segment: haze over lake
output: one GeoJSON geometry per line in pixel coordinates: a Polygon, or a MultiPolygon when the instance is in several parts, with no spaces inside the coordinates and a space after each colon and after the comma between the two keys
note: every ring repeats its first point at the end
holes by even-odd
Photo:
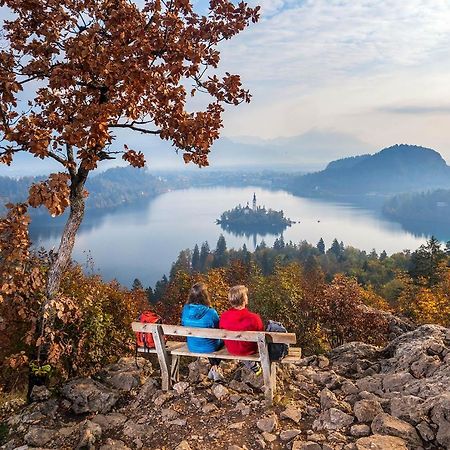
{"type": "MultiPolygon", "coordinates": [[[[145,286],[152,285],[164,274],[168,274],[181,249],[191,248],[207,240],[213,250],[221,233],[225,236],[228,248],[239,248],[245,243],[250,251],[263,240],[271,247],[278,236],[273,235],[259,236],[236,236],[222,230],[215,222],[222,212],[241,204],[251,203],[255,191],[258,204],[277,210],[283,210],[286,216],[297,223],[286,229],[283,235],[285,242],[305,240],[315,245],[322,236],[328,249],[334,238],[354,247],[370,251],[375,248],[378,253],[385,249],[389,254],[406,249],[415,249],[426,241],[426,236],[419,237],[403,230],[399,224],[385,220],[374,212],[347,204],[297,197],[283,191],[272,191],[248,187],[244,188],[194,188],[166,193],[139,205],[129,206],[99,215],[97,211],[89,210],[78,234],[73,256],[77,262],[86,263],[88,251],[95,262],[95,267],[106,280],[115,278],[128,286],[138,277],[145,286]]],[[[35,246],[49,249],[57,246],[63,221],[42,218],[31,223],[31,237],[35,246]]]]}

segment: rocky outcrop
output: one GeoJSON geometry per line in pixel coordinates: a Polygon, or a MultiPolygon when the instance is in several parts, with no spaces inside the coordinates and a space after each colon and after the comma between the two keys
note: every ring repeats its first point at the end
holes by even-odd
{"type": "Polygon", "coordinates": [[[48,448],[85,448],[106,450],[154,448],[201,450],[205,449],[244,450],[260,449],[357,450],[450,450],[450,330],[438,326],[426,325],[396,337],[383,349],[360,343],[349,343],[333,350],[329,355],[312,356],[278,370],[278,386],[274,407],[265,408],[261,380],[233,361],[221,363],[226,381],[220,385],[207,379],[208,363],[205,359],[191,362],[180,382],[167,392],[160,391],[160,376],[150,376],[151,368],[145,360],[123,359],[116,364],[106,367],[97,377],[72,380],[60,389],[62,395],[42,389],[36,392],[35,402],[8,416],[9,440],[3,448],[11,450],[22,446],[48,448]]]}

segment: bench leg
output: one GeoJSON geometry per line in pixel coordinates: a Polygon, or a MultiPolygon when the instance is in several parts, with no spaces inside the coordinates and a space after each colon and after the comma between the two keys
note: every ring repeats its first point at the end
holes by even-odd
{"type": "Polygon", "coordinates": [[[170,372],[171,374],[170,365],[171,367],[169,356],[165,344],[163,331],[161,325],[158,325],[155,331],[152,333],[157,353],[161,371],[162,385],[162,389],[167,392],[170,388],[171,384],[170,372]]]}
{"type": "Polygon", "coordinates": [[[272,362],[271,365],[271,382],[272,386],[273,394],[275,394],[277,390],[277,364],[274,362],[272,362]]]}
{"type": "Polygon", "coordinates": [[[180,356],[178,355],[172,355],[171,368],[171,380],[174,384],[178,382],[179,382],[179,372],[180,356]]]}
{"type": "Polygon", "coordinates": [[[274,396],[273,382],[271,374],[271,365],[268,352],[267,344],[265,340],[265,336],[263,335],[258,338],[258,347],[264,379],[265,395],[266,402],[270,407],[273,403],[273,394],[274,396]]]}

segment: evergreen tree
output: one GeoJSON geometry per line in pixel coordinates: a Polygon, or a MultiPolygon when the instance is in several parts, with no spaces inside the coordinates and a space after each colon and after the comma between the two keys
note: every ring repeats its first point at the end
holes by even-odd
{"type": "Polygon", "coordinates": [[[445,251],[441,249],[441,243],[433,236],[425,244],[420,246],[411,256],[411,267],[409,272],[412,277],[416,279],[421,278],[419,277],[425,278],[430,286],[434,285],[439,280],[439,274],[438,267],[443,260],[447,258],[445,251]]]}
{"type": "Polygon", "coordinates": [[[205,272],[209,267],[208,266],[208,261],[210,253],[210,248],[208,242],[204,242],[201,247],[199,261],[200,270],[201,272],[205,272]]]}
{"type": "Polygon", "coordinates": [[[387,257],[387,254],[385,250],[383,250],[380,254],[379,259],[380,261],[384,261],[387,257]]]}
{"type": "Polygon", "coordinates": [[[228,259],[227,248],[225,239],[223,235],[220,235],[214,252],[213,267],[224,267],[227,265],[228,259]]]}
{"type": "Polygon", "coordinates": [[[145,291],[146,294],[148,299],[148,302],[151,303],[154,301],[153,295],[153,290],[150,285],[145,291]]]}
{"type": "Polygon", "coordinates": [[[187,249],[186,250],[182,250],[179,254],[177,261],[173,264],[171,269],[169,279],[173,280],[177,272],[181,271],[186,273],[190,273],[191,269],[191,256],[190,251],[191,250],[187,249]]]}
{"type": "Polygon", "coordinates": [[[143,290],[143,286],[141,282],[138,278],[135,278],[132,285],[132,290],[143,290]]]}
{"type": "Polygon", "coordinates": [[[321,254],[325,254],[325,245],[323,239],[321,237],[316,246],[320,253],[321,254]]]}
{"type": "Polygon", "coordinates": [[[196,244],[193,251],[191,264],[192,266],[192,270],[195,272],[199,272],[200,270],[200,254],[199,249],[197,244],[196,244]]]}
{"type": "Polygon", "coordinates": [[[167,288],[168,284],[168,280],[166,276],[167,275],[163,275],[162,279],[156,282],[155,287],[153,294],[153,302],[155,303],[161,300],[163,297],[167,288]]]}
{"type": "Polygon", "coordinates": [[[273,249],[276,250],[280,250],[284,249],[285,245],[283,236],[280,236],[280,238],[276,238],[275,243],[274,241],[273,249]]]}
{"type": "Polygon", "coordinates": [[[332,243],[331,247],[328,251],[336,257],[336,259],[340,260],[342,256],[342,250],[340,245],[336,238],[335,238],[332,243]]]}
{"type": "Polygon", "coordinates": [[[372,249],[371,253],[369,255],[369,259],[374,260],[378,260],[378,254],[377,254],[375,249],[372,249]]]}

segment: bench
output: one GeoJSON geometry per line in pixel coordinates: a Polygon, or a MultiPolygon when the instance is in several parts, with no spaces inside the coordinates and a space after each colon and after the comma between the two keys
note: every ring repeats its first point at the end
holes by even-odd
{"type": "MultiPolygon", "coordinates": [[[[268,343],[296,344],[296,337],[294,333],[261,332],[253,331],[231,331],[220,329],[185,327],[183,326],[132,322],[132,328],[134,332],[152,333],[156,348],[150,348],[139,347],[138,352],[142,354],[149,353],[157,354],[158,359],[161,370],[162,390],[170,390],[172,381],[177,382],[179,378],[179,360],[181,356],[214,358],[240,360],[259,361],[262,367],[264,383],[265,398],[268,403],[272,404],[274,394],[276,390],[276,363],[269,360],[268,343]],[[165,336],[198,337],[228,340],[237,340],[257,343],[258,353],[246,356],[238,356],[230,354],[224,347],[217,351],[208,353],[200,353],[190,352],[185,342],[165,340],[165,336]]],[[[301,348],[290,347],[288,355],[279,362],[284,363],[292,363],[298,361],[301,357],[301,348]]]]}

